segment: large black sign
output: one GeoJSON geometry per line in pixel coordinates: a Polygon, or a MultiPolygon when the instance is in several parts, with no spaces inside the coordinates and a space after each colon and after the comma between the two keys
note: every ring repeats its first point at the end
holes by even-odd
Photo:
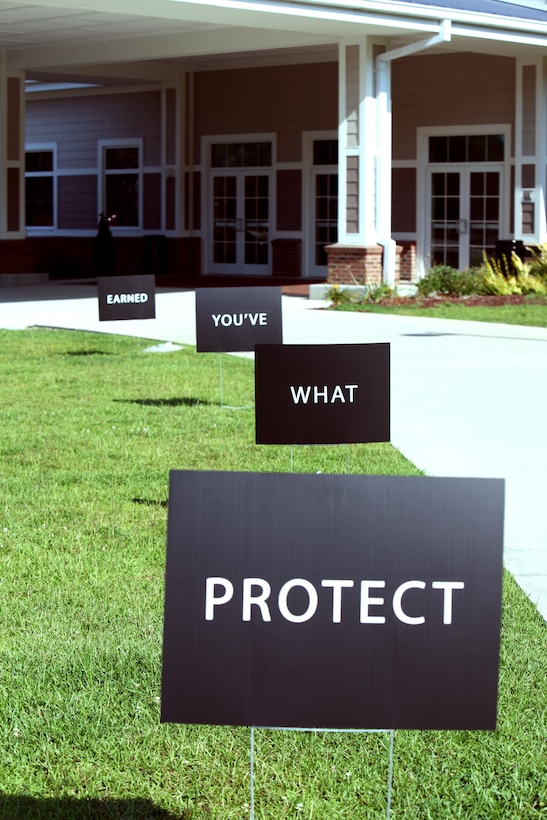
{"type": "Polygon", "coordinates": [[[201,288],[196,290],[196,328],[198,352],[224,352],[253,351],[256,344],[281,344],[282,337],[281,287],[258,287],[238,288],[201,288]]]}
{"type": "Polygon", "coordinates": [[[263,444],[325,444],[390,441],[390,344],[319,345],[256,346],[255,355],[255,394],[256,442],[263,444]]]}
{"type": "Polygon", "coordinates": [[[151,275],[132,275],[128,276],[109,277],[98,279],[99,321],[105,321],[136,319],[150,319],[155,318],[155,277],[151,275]]]}
{"type": "Polygon", "coordinates": [[[300,727],[434,729],[495,729],[496,717],[502,569],[504,482],[494,479],[187,472],[171,473],[168,528],[161,720],[165,722],[300,727]]]}

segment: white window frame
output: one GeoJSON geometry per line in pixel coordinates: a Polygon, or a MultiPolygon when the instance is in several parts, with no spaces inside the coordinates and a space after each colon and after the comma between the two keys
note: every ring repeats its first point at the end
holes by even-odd
{"type": "MultiPolygon", "coordinates": [[[[270,217],[269,238],[270,246],[268,271],[265,276],[271,275],[273,258],[271,243],[276,236],[276,214],[277,192],[276,188],[277,170],[277,135],[273,133],[239,133],[235,134],[209,135],[201,138],[201,212],[202,258],[202,273],[210,273],[212,269],[212,248],[210,211],[212,207],[211,196],[211,186],[212,172],[229,172],[230,168],[213,168],[211,163],[212,145],[230,143],[270,142],[271,146],[271,164],[268,168],[269,178],[269,205],[270,217]]],[[[243,170],[234,167],[233,171],[243,170]]]]}
{"type": "MultiPolygon", "coordinates": [[[[429,163],[429,137],[434,136],[468,136],[484,134],[489,135],[500,134],[504,136],[504,160],[495,164],[503,167],[502,184],[500,195],[502,208],[500,214],[500,237],[508,236],[510,221],[511,191],[510,187],[511,147],[511,140],[512,132],[511,125],[507,123],[497,124],[484,124],[449,126],[421,127],[416,128],[417,140],[416,230],[416,274],[418,279],[422,278],[427,271],[427,265],[425,257],[426,250],[429,245],[429,223],[428,216],[429,212],[427,175],[429,167],[437,163],[429,163]]],[[[446,169],[450,170],[450,163],[446,163],[446,169]]]]}
{"type": "Polygon", "coordinates": [[[107,139],[98,141],[98,197],[99,213],[104,213],[108,217],[106,213],[106,177],[115,173],[135,173],[138,178],[138,224],[134,226],[116,226],[115,222],[110,225],[112,232],[121,235],[125,234],[132,235],[143,232],[143,138],[129,138],[127,139],[107,139]],[[138,148],[138,167],[134,169],[124,169],[119,171],[106,171],[106,150],[112,148],[138,148]]]}
{"type": "MultiPolygon", "coordinates": [[[[339,141],[339,130],[326,130],[324,131],[307,131],[302,133],[302,154],[303,158],[302,181],[302,203],[303,211],[302,220],[303,234],[305,238],[303,245],[303,269],[308,277],[321,275],[327,272],[327,265],[323,270],[315,265],[315,190],[313,184],[315,171],[321,168],[327,173],[333,173],[335,168],[338,176],[338,183],[340,187],[340,151],[338,166],[313,166],[313,147],[315,141],[326,140],[334,140],[339,141]]],[[[337,203],[340,208],[340,196],[337,203]]]]}
{"type": "Polygon", "coordinates": [[[25,230],[28,235],[37,235],[42,233],[49,234],[57,229],[58,215],[57,211],[58,201],[57,190],[58,186],[57,157],[57,143],[27,143],[25,146],[25,165],[27,153],[52,152],[52,170],[49,172],[27,172],[25,166],[25,192],[24,215],[23,221],[26,223],[26,178],[51,177],[53,190],[53,215],[52,224],[47,226],[29,226],[25,225],[25,230]]]}

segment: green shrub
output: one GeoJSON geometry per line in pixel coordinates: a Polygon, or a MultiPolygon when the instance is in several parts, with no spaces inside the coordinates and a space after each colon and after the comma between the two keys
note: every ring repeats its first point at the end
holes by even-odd
{"type": "Polygon", "coordinates": [[[475,270],[460,271],[450,266],[442,265],[435,265],[417,284],[419,296],[429,296],[433,294],[456,296],[460,296],[467,295],[479,292],[480,284],[479,278],[475,270]]]}
{"type": "Polygon", "coordinates": [[[533,258],[529,265],[529,272],[530,274],[539,278],[545,282],[547,282],[547,242],[535,248],[529,246],[527,249],[531,254],[533,258]]]}
{"type": "Polygon", "coordinates": [[[379,283],[377,284],[373,284],[366,286],[365,292],[360,301],[363,303],[377,303],[390,298],[394,295],[394,290],[386,283],[379,283]]]}
{"type": "Polygon", "coordinates": [[[547,281],[531,273],[532,264],[522,260],[517,254],[513,253],[510,261],[504,256],[502,260],[490,258],[484,252],[483,259],[483,264],[479,270],[482,286],[482,293],[496,295],[508,295],[543,294],[547,293],[547,281]]]}
{"type": "Polygon", "coordinates": [[[348,304],[355,301],[353,292],[336,283],[327,290],[325,298],[329,300],[334,307],[342,304],[348,304]]]}

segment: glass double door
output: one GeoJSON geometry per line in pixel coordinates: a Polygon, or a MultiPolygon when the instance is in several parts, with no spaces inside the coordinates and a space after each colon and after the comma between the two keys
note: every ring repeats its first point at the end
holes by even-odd
{"type": "Polygon", "coordinates": [[[444,264],[461,270],[481,264],[484,251],[490,256],[495,254],[496,244],[499,238],[502,218],[502,167],[489,165],[478,168],[467,166],[445,166],[439,167],[430,167],[428,171],[428,235],[429,245],[426,251],[430,266],[444,264]]]}
{"type": "Polygon", "coordinates": [[[270,173],[253,170],[231,170],[213,171],[211,175],[212,222],[210,232],[210,263],[211,273],[270,274],[270,173]]]}

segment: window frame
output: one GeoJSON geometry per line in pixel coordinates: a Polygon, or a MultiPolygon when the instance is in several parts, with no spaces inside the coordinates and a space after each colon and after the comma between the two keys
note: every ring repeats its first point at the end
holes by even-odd
{"type": "Polygon", "coordinates": [[[25,143],[25,203],[24,214],[25,230],[27,233],[50,232],[57,230],[58,214],[58,186],[57,182],[58,178],[57,163],[57,143],[25,143]],[[26,180],[35,178],[51,178],[52,182],[52,215],[51,224],[47,225],[27,225],[27,203],[26,180]],[[27,163],[27,155],[31,153],[51,153],[52,159],[52,167],[50,171],[27,171],[26,167],[27,163]]]}
{"type": "Polygon", "coordinates": [[[144,180],[143,167],[143,138],[129,138],[127,139],[107,139],[98,141],[98,184],[99,188],[98,195],[99,211],[107,216],[112,232],[119,234],[123,233],[134,234],[143,230],[143,184],[144,180]],[[123,174],[134,174],[137,178],[137,225],[117,225],[115,220],[110,220],[111,215],[107,213],[107,177],[123,174]],[[136,169],[107,169],[106,157],[108,149],[121,149],[119,148],[137,149],[138,160],[136,169]]]}

